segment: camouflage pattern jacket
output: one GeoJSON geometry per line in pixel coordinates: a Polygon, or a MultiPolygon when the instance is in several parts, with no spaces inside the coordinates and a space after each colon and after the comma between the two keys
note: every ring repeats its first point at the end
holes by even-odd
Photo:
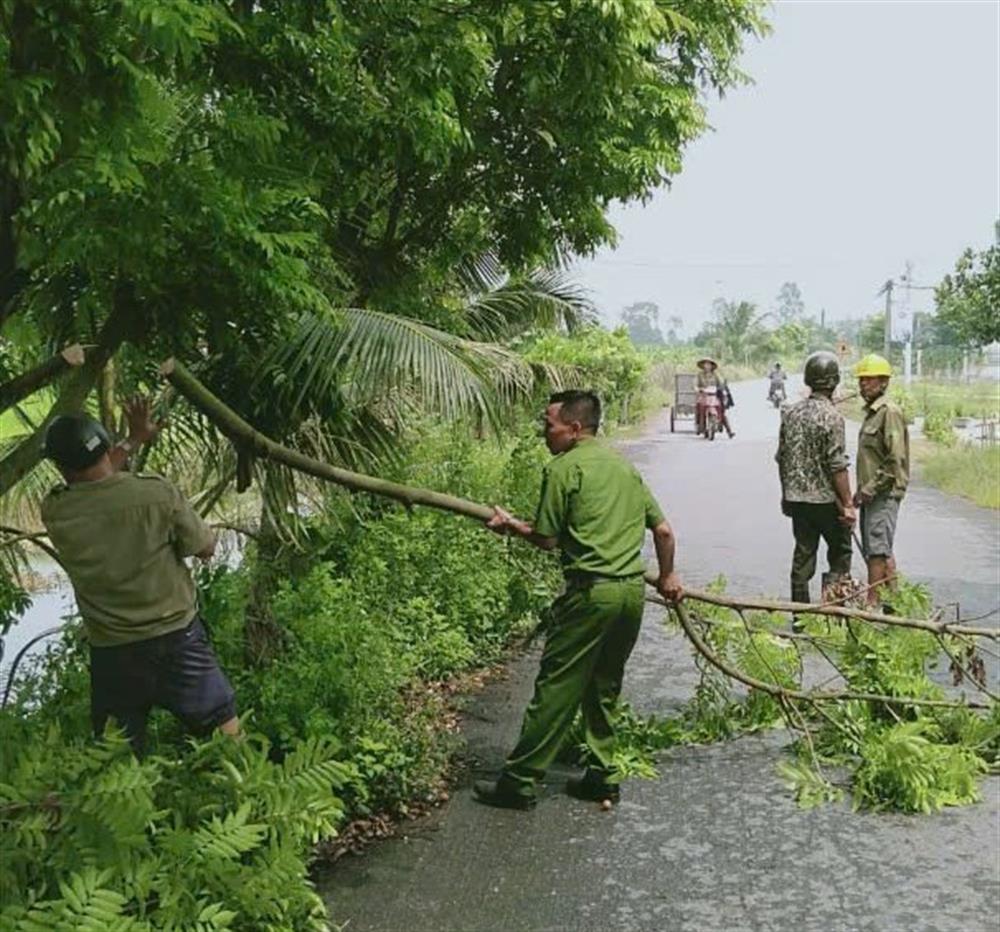
{"type": "Polygon", "coordinates": [[[834,503],[837,499],[833,483],[833,474],[848,468],[844,419],[828,397],[815,394],[783,410],[778,449],[775,457],[779,468],[783,501],[820,504],[834,503]]]}

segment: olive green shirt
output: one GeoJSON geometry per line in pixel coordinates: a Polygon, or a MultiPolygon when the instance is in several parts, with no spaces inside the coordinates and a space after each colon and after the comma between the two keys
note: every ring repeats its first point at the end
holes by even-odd
{"type": "Polygon", "coordinates": [[[857,458],[857,490],[870,496],[887,495],[897,499],[903,499],[909,479],[909,435],[904,415],[898,406],[882,395],[865,408],[865,418],[860,428],[857,458]]]}
{"type": "Polygon", "coordinates": [[[197,612],[196,592],[192,577],[183,559],[209,548],[215,536],[174,485],[162,478],[121,472],[102,480],[57,486],[42,502],[41,515],[51,541],[70,578],[90,642],[99,648],[149,639],[186,626],[197,612]]]}
{"type": "Polygon", "coordinates": [[[646,530],[664,521],[663,514],[638,472],[627,460],[595,438],[587,437],[577,442],[573,448],[558,455],[545,467],[539,504],[534,529],[538,535],[557,538],[565,573],[581,572],[614,577],[640,575],[645,569],[641,554],[646,530]]]}

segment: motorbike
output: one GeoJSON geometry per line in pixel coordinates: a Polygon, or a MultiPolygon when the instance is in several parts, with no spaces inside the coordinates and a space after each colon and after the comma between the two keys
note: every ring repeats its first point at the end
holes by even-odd
{"type": "Polygon", "coordinates": [[[775,408],[779,408],[782,403],[786,400],[786,396],[784,383],[773,383],[770,387],[768,398],[775,408]]]}
{"type": "Polygon", "coordinates": [[[718,395],[718,390],[714,387],[699,389],[696,406],[700,427],[699,431],[710,441],[714,440],[715,436],[722,428],[722,405],[718,395]]]}

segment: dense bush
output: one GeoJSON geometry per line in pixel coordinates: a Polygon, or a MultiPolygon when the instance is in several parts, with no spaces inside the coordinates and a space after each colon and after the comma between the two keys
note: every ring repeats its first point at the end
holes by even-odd
{"type": "MultiPolygon", "coordinates": [[[[363,810],[401,802],[421,790],[439,773],[447,747],[437,733],[432,699],[416,684],[442,678],[497,658],[514,633],[528,631],[550,597],[557,570],[553,558],[495,537],[473,522],[424,508],[411,513],[382,501],[350,499],[346,494],[332,492],[325,512],[307,524],[308,556],[290,559],[289,574],[273,604],[274,617],[287,637],[284,651],[263,671],[244,665],[242,633],[247,571],[217,571],[205,582],[204,612],[224,665],[236,682],[242,706],[254,708],[257,726],[280,748],[299,738],[333,734],[344,742],[346,755],[359,764],[359,782],[352,787],[351,804],[363,810]]],[[[542,451],[537,439],[514,441],[502,446],[435,429],[415,443],[392,477],[414,484],[446,489],[474,500],[502,502],[524,513],[536,495],[542,451]]]]}
{"type": "Polygon", "coordinates": [[[923,425],[924,435],[930,440],[947,447],[953,447],[957,442],[957,437],[952,426],[952,415],[939,411],[932,411],[926,415],[923,425]]]}
{"type": "Polygon", "coordinates": [[[5,749],[4,780],[0,787],[0,926],[4,932],[143,932],[147,930],[326,930],[325,909],[307,879],[309,853],[315,840],[332,834],[344,811],[335,791],[350,776],[350,769],[335,761],[336,745],[320,738],[301,743],[278,764],[269,759],[268,744],[250,740],[235,742],[218,736],[179,755],[134,759],[123,737],[111,732],[101,743],[67,739],[56,726],[37,733],[29,744],[5,749]]]}
{"type": "Polygon", "coordinates": [[[595,326],[570,335],[547,333],[531,341],[524,353],[529,362],[559,365],[565,370],[566,387],[592,389],[601,396],[605,411],[605,420],[610,423],[626,423],[641,415],[641,408],[633,404],[639,394],[649,368],[647,357],[634,346],[624,327],[611,331],[595,326]]]}
{"type": "MultiPolygon", "coordinates": [[[[342,816],[403,804],[438,780],[453,746],[442,726],[442,700],[429,683],[498,658],[515,633],[530,630],[550,596],[559,571],[553,557],[494,536],[472,521],[425,509],[408,512],[393,503],[331,491],[324,510],[305,523],[302,548],[283,555],[285,579],[271,607],[285,638],[282,652],[264,668],[247,663],[243,627],[255,553],[239,568],[215,566],[200,573],[202,616],[257,739],[238,744],[219,740],[190,746],[171,717],[157,713],[151,724],[151,756],[137,763],[119,738],[97,745],[89,741],[87,650],[79,625],[70,625],[59,642],[31,664],[0,724],[4,753],[0,790],[3,847],[0,852],[1,929],[298,929],[320,928],[321,909],[304,878],[312,841],[333,833],[342,816]]],[[[486,441],[440,427],[426,427],[386,475],[531,514],[546,451],[525,425],[508,442],[486,441]]]]}

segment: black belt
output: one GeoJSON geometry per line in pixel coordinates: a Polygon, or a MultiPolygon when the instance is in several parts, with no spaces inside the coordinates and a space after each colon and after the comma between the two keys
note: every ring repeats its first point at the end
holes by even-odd
{"type": "Polygon", "coordinates": [[[642,578],[643,572],[626,575],[614,575],[575,570],[564,572],[564,577],[567,587],[576,588],[588,588],[598,583],[605,582],[624,582],[642,578]]]}

